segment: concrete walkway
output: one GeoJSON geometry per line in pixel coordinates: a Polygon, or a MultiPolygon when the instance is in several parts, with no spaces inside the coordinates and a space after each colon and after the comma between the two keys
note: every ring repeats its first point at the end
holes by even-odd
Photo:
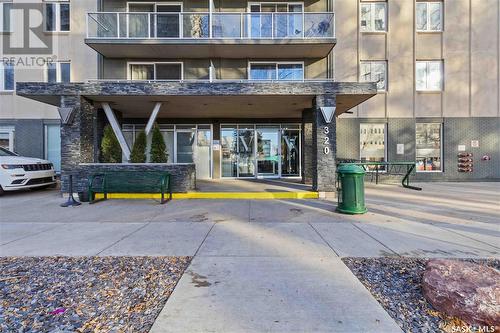
{"type": "Polygon", "coordinates": [[[89,255],[179,255],[195,256],[154,326],[153,332],[360,332],[399,331],[398,327],[341,261],[339,256],[367,256],[470,257],[500,257],[500,192],[498,183],[435,183],[421,184],[423,191],[417,192],[390,185],[368,185],[366,190],[369,213],[359,216],[334,214],[335,202],[316,200],[180,200],[161,205],[149,200],[139,201],[111,201],[65,209],[57,206],[62,200],[55,191],[19,193],[0,198],[0,256],[89,255]]]}

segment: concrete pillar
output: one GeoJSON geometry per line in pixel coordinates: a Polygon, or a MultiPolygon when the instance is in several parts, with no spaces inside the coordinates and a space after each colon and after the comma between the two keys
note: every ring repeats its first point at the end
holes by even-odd
{"type": "Polygon", "coordinates": [[[321,192],[335,192],[336,170],[336,118],[334,114],[329,123],[323,114],[321,107],[336,107],[336,95],[319,95],[315,98],[313,110],[312,135],[313,147],[312,151],[313,159],[313,190],[321,192]]]}
{"type": "Polygon", "coordinates": [[[313,148],[312,122],[313,116],[313,109],[305,109],[302,113],[302,157],[301,155],[302,163],[302,182],[305,184],[312,184],[313,174],[313,167],[312,162],[313,156],[312,152],[313,148]]]}
{"type": "MultiPolygon", "coordinates": [[[[72,108],[72,115],[69,121],[61,124],[61,191],[66,194],[69,188],[68,177],[70,173],[74,174],[78,172],[78,167],[80,163],[90,163],[94,162],[95,150],[94,125],[96,112],[91,102],[86,99],[79,96],[61,96],[61,108],[72,108]]],[[[82,191],[85,187],[85,180],[81,180],[74,178],[74,192],[82,191]]]]}

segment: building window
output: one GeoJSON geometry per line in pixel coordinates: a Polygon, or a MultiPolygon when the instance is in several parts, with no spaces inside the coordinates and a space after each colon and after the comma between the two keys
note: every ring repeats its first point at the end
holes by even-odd
{"type": "Polygon", "coordinates": [[[387,6],[386,2],[368,2],[366,3],[361,3],[360,9],[361,11],[361,24],[360,28],[361,32],[383,32],[387,31],[387,6]]]}
{"type": "Polygon", "coordinates": [[[360,66],[360,82],[376,82],[378,91],[387,91],[387,61],[361,61],[360,66]]]}
{"type": "MultiPolygon", "coordinates": [[[[385,143],[386,139],[386,123],[360,123],[360,160],[363,162],[382,162],[386,160],[386,147],[385,143]]],[[[383,170],[386,168],[379,168],[379,170],[383,170]]]]}
{"type": "Polygon", "coordinates": [[[3,148],[8,150],[12,152],[14,152],[14,138],[15,130],[13,126],[0,126],[0,148],[3,148]]]}
{"type": "Polygon", "coordinates": [[[52,32],[70,32],[70,6],[69,2],[50,2],[45,4],[45,30],[52,32]]]}
{"type": "Polygon", "coordinates": [[[304,79],[304,67],[303,63],[272,63],[254,62],[250,62],[249,65],[249,80],[282,80],[286,81],[291,80],[291,81],[304,79]]]}
{"type": "Polygon", "coordinates": [[[439,123],[416,123],[416,159],[417,171],[421,172],[432,171],[442,171],[442,125],[439,123]]]}
{"type": "Polygon", "coordinates": [[[153,80],[176,81],[183,80],[183,63],[179,62],[165,62],[163,63],[129,63],[128,68],[129,72],[127,77],[131,80],[153,80]]]}
{"type": "Polygon", "coordinates": [[[0,61],[0,91],[12,91],[15,89],[14,66],[12,63],[8,62],[4,62],[0,61]]]}
{"type": "Polygon", "coordinates": [[[11,15],[12,3],[2,2],[4,3],[0,3],[0,32],[11,32],[13,31],[11,19],[11,15]]]}
{"type": "Polygon", "coordinates": [[[61,139],[60,124],[46,124],[45,127],[45,158],[53,163],[56,172],[61,172],[61,139]]]}
{"type": "Polygon", "coordinates": [[[420,32],[425,32],[442,31],[443,23],[443,6],[442,2],[416,2],[416,30],[420,32]]]}
{"type": "Polygon", "coordinates": [[[52,83],[58,82],[61,83],[67,83],[71,82],[71,67],[70,62],[55,62],[47,64],[47,72],[46,76],[47,78],[47,82],[52,83]]]}
{"type": "Polygon", "coordinates": [[[416,87],[417,91],[441,91],[443,88],[443,61],[416,61],[416,87]]]}

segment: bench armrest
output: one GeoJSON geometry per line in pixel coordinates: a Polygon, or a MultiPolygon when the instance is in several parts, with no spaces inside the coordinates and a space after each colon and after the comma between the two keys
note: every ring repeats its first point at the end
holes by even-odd
{"type": "MultiPolygon", "coordinates": [[[[106,174],[102,173],[98,173],[100,174],[94,174],[88,177],[88,183],[89,189],[93,189],[94,187],[94,182],[97,177],[103,177],[104,179],[106,178],[106,174]]],[[[104,186],[104,184],[105,180],[104,180],[102,185],[101,188],[101,190],[104,186]]]]}

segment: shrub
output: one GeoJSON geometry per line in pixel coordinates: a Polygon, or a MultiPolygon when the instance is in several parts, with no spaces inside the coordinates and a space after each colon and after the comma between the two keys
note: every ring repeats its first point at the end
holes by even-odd
{"type": "Polygon", "coordinates": [[[146,161],[146,151],[147,141],[145,131],[143,130],[137,136],[133,146],[130,158],[130,162],[133,163],[145,163],[146,161]]]}
{"type": "Polygon", "coordinates": [[[164,139],[157,124],[155,124],[152,131],[151,147],[150,152],[150,159],[152,163],[166,163],[168,160],[168,156],[164,139]]]}
{"type": "Polygon", "coordinates": [[[103,137],[101,144],[101,152],[102,162],[107,163],[122,163],[122,151],[119,143],[110,125],[106,125],[104,128],[104,132],[103,137]]]}

